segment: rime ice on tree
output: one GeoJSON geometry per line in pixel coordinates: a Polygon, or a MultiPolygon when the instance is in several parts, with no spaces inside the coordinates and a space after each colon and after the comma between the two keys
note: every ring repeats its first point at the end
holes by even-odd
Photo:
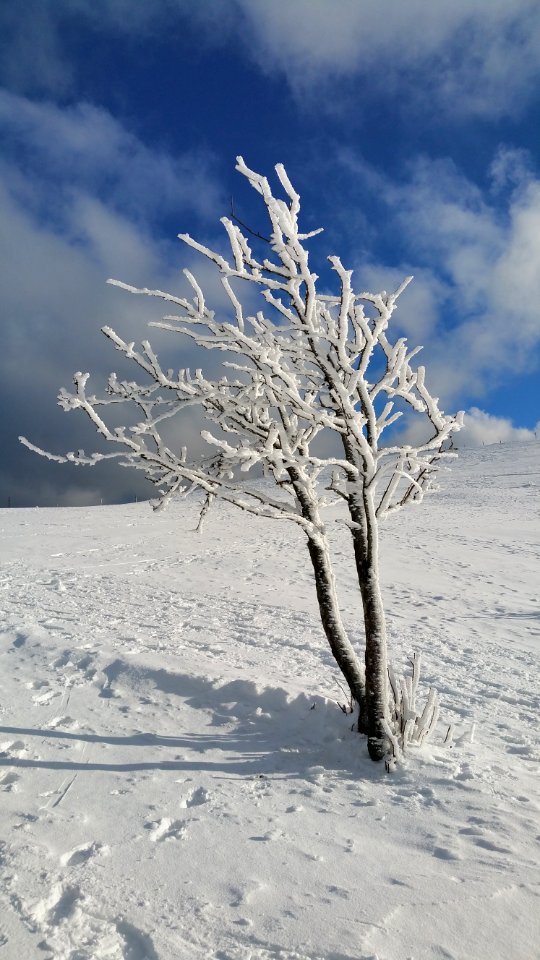
{"type": "Polygon", "coordinates": [[[321,620],[333,654],[359,710],[358,730],[367,734],[370,757],[381,760],[393,739],[384,614],[379,581],[378,521],[412,503],[418,503],[432,486],[445,443],[462,424],[462,415],[445,415],[425,385],[424,367],[410,364],[419,348],[410,351],[404,338],[391,342],[386,334],[397,299],[412,278],[408,277],[393,294],[354,292],[351,270],[346,270],[337,256],[328,257],[339,284],[334,296],[317,292],[317,276],[310,268],[306,241],[322,231],[300,232],[298,221],[300,201],[281,164],[275,168],[286,199],[275,197],[266,178],[252,171],[238,158],[237,168],[262,197],[271,224],[270,257],[259,258],[235,221],[223,217],[232,252],[229,260],[184,234],[180,238],[216,265],[230,304],[229,317],[215,317],[194,275],[184,271],[193,293],[192,299],[109,281],[125,290],[166,300],[177,311],[150,325],[188,336],[200,347],[224,351],[236,358],[222,363],[228,372],[214,381],[201,372],[164,370],[149,342],[127,343],[107,326],[102,330],[112,343],[146,375],[143,383],[121,381],[112,373],[105,398],[86,394],[88,374],[74,374],[75,392],[60,391],[59,402],[65,411],[80,409],[90,418],[100,435],[118,449],[110,453],[50,455],[21,438],[33,450],[58,461],[92,465],[105,458],[119,458],[122,464],[143,470],[158,490],[160,508],[174,495],[198,488],[206,492],[205,509],[215,496],[255,515],[290,520],[303,531],[313,569],[321,620]],[[338,499],[346,504],[365,623],[365,664],[360,660],[342,622],[328,538],[320,510],[338,499]],[[205,458],[191,460],[186,449],[172,450],[163,439],[162,425],[191,405],[200,406],[209,427],[201,433],[212,452],[205,458]],[[407,407],[425,416],[431,436],[422,445],[381,446],[382,432],[399,418],[407,407]],[[102,417],[101,408],[120,403],[135,405],[141,418],[135,426],[111,428],[102,417]],[[250,315],[239,298],[237,280],[247,281],[260,291],[262,309],[250,315]],[[277,484],[279,496],[237,477],[258,466],[277,484]],[[337,438],[338,456],[315,455],[313,442],[321,434],[337,438]]]}

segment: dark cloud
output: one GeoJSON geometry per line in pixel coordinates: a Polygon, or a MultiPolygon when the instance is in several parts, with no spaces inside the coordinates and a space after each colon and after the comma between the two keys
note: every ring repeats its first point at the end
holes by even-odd
{"type": "MultiPolygon", "coordinates": [[[[100,449],[93,428],[75,415],[65,415],[54,406],[60,385],[68,386],[74,370],[92,370],[96,392],[101,391],[111,370],[133,377],[133,373],[100,333],[101,325],[117,326],[124,336],[137,340],[147,337],[147,320],[161,318],[160,304],[124,294],[105,284],[109,276],[138,284],[180,290],[181,243],[157,238],[151,228],[156,209],[170,203],[180,218],[195,213],[204,218],[218,206],[218,186],[205,165],[188,154],[175,160],[149,149],[103,111],[84,106],[63,110],[48,103],[40,104],[0,93],[0,121],[8,148],[0,170],[0,236],[2,335],[1,409],[9,412],[0,422],[3,459],[0,469],[0,505],[10,502],[25,505],[73,502],[75,488],[91,502],[112,502],[150,494],[150,487],[139,474],[104,465],[89,471],[47,463],[17,444],[20,433],[58,454],[78,448],[100,449]]],[[[192,345],[155,332],[153,340],[169,352],[171,365],[194,365],[192,345]]],[[[185,428],[192,441],[197,439],[188,420],[185,428]]],[[[184,254],[185,265],[193,258],[184,254]]]]}

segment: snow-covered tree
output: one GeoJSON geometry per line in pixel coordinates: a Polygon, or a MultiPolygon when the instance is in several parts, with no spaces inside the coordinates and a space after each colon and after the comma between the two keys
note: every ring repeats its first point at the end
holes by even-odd
{"type": "Polygon", "coordinates": [[[307,241],[322,231],[301,232],[298,220],[301,203],[282,165],[275,167],[285,199],[274,196],[267,179],[251,170],[238,158],[237,169],[262,197],[270,223],[270,241],[257,243],[264,253],[257,255],[235,219],[222,218],[231,248],[228,259],[184,234],[179,238],[217,266],[229,306],[219,317],[206,303],[204,293],[191,271],[183,271],[193,291],[189,298],[108,281],[133,293],[156,297],[169,303],[175,312],[150,325],[188,337],[203,349],[225,351],[225,373],[215,380],[200,371],[165,369],[148,341],[138,347],[105,326],[102,333],[145,375],[141,383],[110,376],[106,395],[100,398],[87,392],[88,373],[74,374],[75,392],[60,391],[59,402],[65,411],[82,410],[115,450],[107,453],[51,455],[20,438],[30,448],[60,462],[93,465],[106,458],[119,458],[122,464],[143,470],[159,491],[158,509],[173,497],[196,488],[205,492],[203,511],[217,497],[251,514],[290,521],[302,530],[312,565],[321,620],[329,645],[358,709],[358,730],[367,734],[369,755],[376,761],[385,756],[394,731],[388,668],[386,630],[379,578],[378,523],[409,504],[418,503],[432,485],[446,442],[462,423],[462,415],[446,416],[426,387],[423,367],[410,365],[419,348],[410,350],[402,337],[393,342],[388,337],[389,322],[399,296],[412,278],[407,277],[395,292],[374,294],[353,289],[352,274],[335,255],[328,258],[337,279],[335,294],[317,287],[318,278],[309,265],[307,241]],[[359,656],[342,622],[323,508],[339,500],[346,505],[364,617],[365,663],[359,656]],[[201,409],[208,427],[201,433],[209,448],[209,456],[192,459],[185,448],[172,449],[162,430],[173,418],[195,404],[201,409]],[[426,441],[417,445],[381,445],[381,434],[408,408],[426,417],[426,441]],[[106,407],[126,403],[138,409],[138,423],[115,428],[106,422],[106,407]],[[239,281],[250,284],[260,296],[260,310],[248,312],[239,281]],[[260,467],[276,488],[239,476],[260,467]]]}

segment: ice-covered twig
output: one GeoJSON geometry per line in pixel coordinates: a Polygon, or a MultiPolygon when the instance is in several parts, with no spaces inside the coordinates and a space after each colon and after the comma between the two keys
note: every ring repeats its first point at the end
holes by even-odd
{"type": "Polygon", "coordinates": [[[387,734],[392,747],[392,756],[397,761],[401,755],[406,753],[410,746],[419,746],[433,735],[438,718],[439,706],[438,695],[434,689],[430,688],[426,702],[421,712],[417,708],[416,701],[420,677],[421,655],[416,653],[411,658],[412,676],[402,677],[398,681],[391,666],[388,667],[390,696],[389,717],[387,724],[387,734]]]}

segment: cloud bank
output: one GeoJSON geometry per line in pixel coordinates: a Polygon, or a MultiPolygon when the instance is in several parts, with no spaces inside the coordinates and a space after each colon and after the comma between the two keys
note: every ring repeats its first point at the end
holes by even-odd
{"type": "Polygon", "coordinates": [[[540,422],[532,430],[514,426],[511,420],[507,418],[494,416],[476,407],[472,407],[467,413],[464,428],[456,436],[456,447],[475,447],[504,442],[530,442],[540,439],[540,422]]]}
{"type": "Polygon", "coordinates": [[[93,371],[98,392],[109,371],[122,366],[100,333],[100,326],[110,322],[135,340],[147,335],[146,321],[156,317],[156,303],[122,295],[105,284],[109,276],[175,290],[179,285],[180,243],[161,240],[152,227],[157,210],[172,210],[180,219],[188,215],[213,222],[220,208],[218,183],[211,174],[211,162],[189,152],[175,160],[144,145],[108,113],[83,104],[64,110],[48,103],[39,104],[0,92],[0,127],[6,147],[0,169],[0,259],[2,263],[2,370],[0,401],[4,410],[16,409],[16,416],[3,418],[0,425],[3,448],[11,451],[0,475],[0,505],[37,502],[45,504],[111,501],[151,494],[142,477],[106,464],[97,471],[81,471],[69,468],[63,477],[56,466],[38,461],[16,442],[19,432],[58,452],[85,446],[88,450],[100,447],[93,428],[81,418],[67,416],[56,409],[54,399],[61,384],[69,385],[71,373],[81,368],[93,371]]]}

